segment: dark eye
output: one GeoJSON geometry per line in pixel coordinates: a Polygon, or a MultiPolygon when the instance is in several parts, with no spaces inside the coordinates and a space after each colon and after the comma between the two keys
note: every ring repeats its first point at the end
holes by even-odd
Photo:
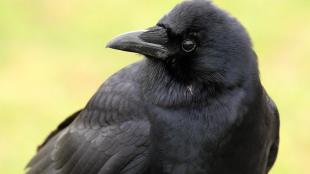
{"type": "Polygon", "coordinates": [[[187,52],[188,53],[194,51],[196,48],[196,43],[195,41],[190,39],[187,39],[182,42],[182,47],[183,51],[187,52]]]}

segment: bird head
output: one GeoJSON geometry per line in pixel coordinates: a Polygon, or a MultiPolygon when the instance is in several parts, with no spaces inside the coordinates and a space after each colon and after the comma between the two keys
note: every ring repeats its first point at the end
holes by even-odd
{"type": "Polygon", "coordinates": [[[251,62],[255,64],[256,58],[252,50],[251,42],[246,31],[239,22],[224,11],[218,8],[208,1],[202,0],[193,0],[189,1],[185,1],[177,6],[164,16],[159,21],[156,25],[146,30],[130,32],[118,36],[108,43],[107,47],[120,50],[138,53],[144,55],[149,60],[164,67],[167,72],[176,79],[185,83],[191,83],[195,82],[202,83],[220,83],[228,85],[233,85],[239,83],[249,72],[252,67],[255,72],[255,65],[251,67],[251,62]]]}

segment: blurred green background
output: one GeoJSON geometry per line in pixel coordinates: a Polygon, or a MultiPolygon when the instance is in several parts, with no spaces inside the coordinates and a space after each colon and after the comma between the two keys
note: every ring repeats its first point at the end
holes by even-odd
{"type": "MultiPolygon", "coordinates": [[[[48,133],[56,127],[59,122],[78,109],[83,107],[102,82],[112,74],[124,66],[140,59],[139,55],[105,49],[105,44],[114,36],[127,31],[146,28],[155,24],[160,17],[171,9],[179,0],[79,0],[0,0],[0,174],[15,174],[22,173],[27,162],[34,155],[37,145],[41,143],[48,133]]],[[[310,83],[310,0],[214,0],[214,3],[227,10],[244,24],[252,37],[255,49],[259,57],[261,76],[264,85],[279,107],[281,118],[281,144],[277,163],[270,174],[310,174],[310,119],[309,115],[310,83]]]]}

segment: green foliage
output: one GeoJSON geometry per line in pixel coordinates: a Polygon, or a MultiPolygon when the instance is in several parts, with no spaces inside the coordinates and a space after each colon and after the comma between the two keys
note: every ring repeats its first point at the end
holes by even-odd
{"type": "MultiPolygon", "coordinates": [[[[122,67],[139,59],[138,55],[105,49],[105,45],[113,36],[127,31],[146,28],[154,25],[161,16],[167,12],[179,1],[175,0],[164,1],[160,0],[119,0],[115,1],[107,0],[27,0],[0,0],[0,7],[0,154],[0,172],[7,174],[22,173],[27,162],[35,152],[36,147],[57,124],[74,111],[84,106],[91,96],[105,79],[122,67]]],[[[304,174],[309,173],[308,169],[310,152],[310,132],[308,111],[310,95],[308,91],[310,87],[310,51],[309,47],[310,43],[310,1],[302,0],[268,0],[238,0],[234,1],[222,0],[214,0],[215,3],[226,9],[243,23],[252,37],[255,49],[259,57],[262,81],[268,91],[278,105],[281,116],[281,145],[277,162],[271,174],[289,174],[293,173],[304,174]]]]}

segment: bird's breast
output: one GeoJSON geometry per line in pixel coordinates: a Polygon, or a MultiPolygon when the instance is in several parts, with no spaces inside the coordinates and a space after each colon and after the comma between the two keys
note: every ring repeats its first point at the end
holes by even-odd
{"type": "Polygon", "coordinates": [[[185,173],[199,173],[203,171],[207,171],[209,167],[207,161],[212,158],[213,155],[222,139],[229,130],[229,122],[224,117],[229,114],[225,112],[221,112],[222,115],[219,118],[218,113],[207,112],[209,111],[206,109],[190,110],[169,110],[157,108],[158,109],[153,109],[154,112],[150,119],[151,123],[151,140],[153,145],[152,150],[155,160],[160,162],[161,169],[167,173],[183,173],[180,171],[189,171],[185,173]]]}

